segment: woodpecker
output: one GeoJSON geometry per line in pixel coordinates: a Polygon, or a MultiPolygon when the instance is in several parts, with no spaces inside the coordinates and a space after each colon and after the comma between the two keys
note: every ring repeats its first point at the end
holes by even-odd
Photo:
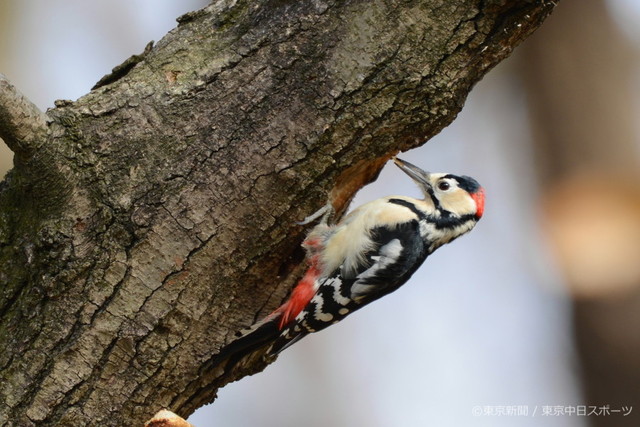
{"type": "MultiPolygon", "coordinates": [[[[275,355],[310,333],[319,331],[333,324],[373,301],[394,291],[406,282],[430,254],[443,245],[470,231],[482,216],[484,209],[484,190],[474,178],[443,173],[429,173],[408,162],[395,158],[394,163],[416,183],[424,195],[423,199],[401,196],[388,196],[362,205],[344,217],[338,224],[327,225],[327,208],[318,212],[325,213],[322,221],[311,230],[302,244],[307,254],[308,270],[292,292],[288,300],[271,314],[253,326],[242,336],[221,351],[220,356],[232,356],[235,360],[263,345],[268,345],[267,355],[275,355]]],[[[308,217],[313,220],[320,214],[308,217]]]]}

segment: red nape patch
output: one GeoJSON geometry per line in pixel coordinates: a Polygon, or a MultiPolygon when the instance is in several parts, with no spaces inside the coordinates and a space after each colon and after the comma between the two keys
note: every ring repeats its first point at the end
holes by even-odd
{"type": "Polygon", "coordinates": [[[319,276],[320,272],[315,263],[309,268],[309,269],[294,289],[288,301],[283,304],[277,311],[281,313],[281,317],[278,326],[280,330],[281,330],[292,321],[296,318],[296,317],[306,306],[313,297],[315,293],[314,285],[315,281],[319,276]]]}
{"type": "Polygon", "coordinates": [[[483,188],[480,188],[479,190],[474,193],[470,194],[476,204],[476,212],[475,216],[478,220],[479,219],[483,216],[484,211],[485,199],[485,193],[483,188]]]}

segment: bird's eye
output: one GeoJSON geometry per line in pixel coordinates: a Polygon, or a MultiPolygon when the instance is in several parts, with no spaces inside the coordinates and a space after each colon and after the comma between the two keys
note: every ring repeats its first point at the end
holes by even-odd
{"type": "Polygon", "coordinates": [[[450,189],[450,184],[446,181],[440,181],[437,185],[438,189],[442,191],[446,191],[450,189]]]}

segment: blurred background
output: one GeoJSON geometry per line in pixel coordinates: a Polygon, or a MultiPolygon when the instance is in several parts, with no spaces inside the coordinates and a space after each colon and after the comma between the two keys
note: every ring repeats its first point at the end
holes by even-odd
{"type": "MultiPolygon", "coordinates": [[[[488,199],[484,218],[471,234],[436,252],[405,287],[321,333],[309,337],[282,354],[266,371],[223,388],[214,404],[199,410],[189,420],[197,426],[496,426],[639,426],[640,410],[640,121],[638,49],[640,45],[640,3],[636,0],[564,0],[542,28],[476,86],[457,120],[428,144],[401,157],[430,170],[473,175],[485,186],[488,199]]],[[[174,27],[176,16],[207,4],[205,0],[86,0],[5,0],[0,2],[0,71],[42,109],[51,108],[55,99],[76,99],[116,65],[174,27]]],[[[389,165],[379,180],[362,190],[354,204],[391,194],[419,195],[411,180],[389,165]]],[[[0,176],[11,166],[11,154],[4,146],[0,150],[0,176]]]]}

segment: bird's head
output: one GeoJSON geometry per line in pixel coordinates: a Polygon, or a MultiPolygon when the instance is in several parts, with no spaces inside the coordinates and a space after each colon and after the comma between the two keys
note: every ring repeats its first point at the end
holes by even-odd
{"type": "Polygon", "coordinates": [[[478,220],[482,217],[484,210],[484,190],[476,180],[467,176],[460,176],[444,173],[429,173],[408,162],[394,158],[394,163],[415,181],[425,196],[426,201],[432,201],[434,208],[447,215],[452,215],[459,218],[468,217],[478,220]]]}

